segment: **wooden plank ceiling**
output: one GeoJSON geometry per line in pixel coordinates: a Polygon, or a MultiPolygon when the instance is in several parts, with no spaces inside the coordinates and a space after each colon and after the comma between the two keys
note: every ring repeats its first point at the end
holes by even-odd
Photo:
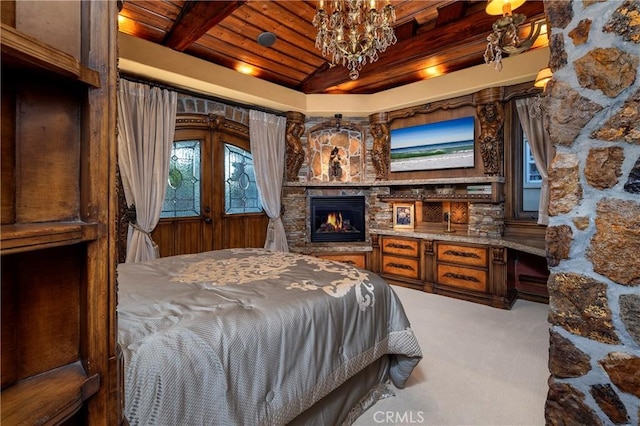
{"type": "MultiPolygon", "coordinates": [[[[150,41],[216,64],[249,74],[276,84],[308,94],[335,93],[369,94],[484,63],[483,56],[487,37],[497,17],[487,15],[484,10],[486,1],[390,0],[396,11],[397,20],[394,26],[398,42],[379,55],[379,61],[364,66],[357,81],[350,80],[347,69],[341,66],[331,67],[315,46],[316,30],[312,24],[317,2],[296,0],[280,1],[250,0],[244,1],[138,0],[125,0],[119,18],[119,28],[121,32],[150,41]],[[261,46],[257,41],[259,35],[266,31],[274,33],[278,40],[270,47],[261,46]]],[[[544,19],[543,1],[529,1],[515,11],[527,16],[527,22],[544,19]]]]}

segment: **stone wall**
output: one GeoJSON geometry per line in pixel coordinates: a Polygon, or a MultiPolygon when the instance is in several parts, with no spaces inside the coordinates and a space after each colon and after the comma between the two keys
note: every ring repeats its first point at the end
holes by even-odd
{"type": "Polygon", "coordinates": [[[549,389],[545,411],[547,425],[578,425],[639,424],[640,418],[640,88],[638,71],[640,48],[640,1],[556,1],[544,0],[551,31],[551,51],[550,64],[554,77],[547,87],[547,116],[549,120],[549,132],[557,150],[549,170],[550,192],[550,222],[547,231],[547,258],[551,271],[549,281],[550,329],[549,389]]]}
{"type": "Polygon", "coordinates": [[[237,106],[229,105],[219,101],[197,97],[181,93],[178,94],[177,109],[178,114],[183,113],[210,114],[214,114],[222,116],[229,120],[241,123],[247,126],[249,125],[249,110],[246,108],[237,106]]]}

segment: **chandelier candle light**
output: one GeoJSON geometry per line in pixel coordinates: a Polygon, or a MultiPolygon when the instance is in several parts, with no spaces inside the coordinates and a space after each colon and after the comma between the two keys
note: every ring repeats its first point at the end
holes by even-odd
{"type": "Polygon", "coordinates": [[[395,10],[388,0],[381,10],[377,11],[377,0],[341,0],[327,1],[327,8],[324,0],[319,0],[316,14],[313,20],[313,24],[318,30],[316,41],[316,46],[329,61],[331,65],[341,64],[349,69],[349,77],[353,80],[357,79],[362,68],[367,62],[372,63],[378,60],[378,53],[383,52],[397,41],[392,25],[396,19],[395,10]]]}
{"type": "Polygon", "coordinates": [[[494,68],[499,71],[502,69],[502,53],[515,54],[523,52],[531,48],[539,35],[541,30],[541,24],[538,22],[532,22],[530,32],[527,38],[523,40],[518,36],[518,26],[524,23],[527,18],[524,14],[512,13],[512,11],[524,4],[527,0],[488,0],[485,12],[490,15],[503,15],[492,25],[493,31],[487,38],[488,44],[484,54],[485,63],[489,64],[494,63],[494,68]]]}

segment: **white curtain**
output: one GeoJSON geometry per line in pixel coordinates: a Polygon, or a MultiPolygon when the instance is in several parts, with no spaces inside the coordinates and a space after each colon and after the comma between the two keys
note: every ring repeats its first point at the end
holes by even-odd
{"type": "Polygon", "coordinates": [[[281,198],[284,175],[286,118],[263,112],[250,110],[250,144],[259,195],[263,207],[270,219],[267,231],[267,235],[264,247],[271,250],[287,252],[289,251],[285,232],[281,217],[281,198]]]}
{"type": "Polygon", "coordinates": [[[538,219],[538,224],[547,225],[548,221],[549,187],[548,182],[548,165],[552,158],[552,152],[553,148],[548,133],[545,128],[543,115],[541,111],[541,105],[542,99],[528,98],[515,100],[520,122],[524,132],[528,140],[531,152],[538,170],[542,178],[539,206],[538,219]]]}
{"type": "Polygon", "coordinates": [[[129,225],[127,247],[126,262],[140,262],[158,257],[158,247],[149,235],[157,225],[165,196],[169,167],[169,163],[175,129],[175,123],[177,108],[177,93],[121,79],[119,83],[118,100],[118,159],[127,206],[135,205],[137,217],[135,223],[129,225]]]}

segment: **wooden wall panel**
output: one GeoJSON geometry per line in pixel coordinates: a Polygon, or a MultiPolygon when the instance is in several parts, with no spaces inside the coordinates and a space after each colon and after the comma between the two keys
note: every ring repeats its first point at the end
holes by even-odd
{"type": "Polygon", "coordinates": [[[7,71],[3,70],[2,75],[1,107],[1,130],[0,134],[1,140],[0,164],[1,170],[1,182],[0,186],[1,194],[1,200],[0,219],[2,224],[9,224],[15,222],[15,117],[15,93],[11,84],[5,81],[7,71]]]}
{"type": "Polygon", "coordinates": [[[247,216],[243,215],[225,216],[222,221],[223,237],[223,248],[258,247],[264,247],[266,235],[266,231],[268,224],[268,216],[262,215],[253,215],[247,216]]]}
{"type": "Polygon", "coordinates": [[[20,100],[17,107],[17,126],[16,133],[18,150],[17,154],[16,175],[17,188],[16,201],[16,222],[27,223],[61,220],[76,220],[79,215],[79,189],[81,134],[79,122],[81,105],[78,98],[71,93],[68,86],[64,89],[52,82],[31,82],[28,88],[17,89],[20,100]],[[51,164],[59,164],[55,173],[51,173],[51,164]]]}
{"type": "Polygon", "coordinates": [[[175,236],[175,231],[172,222],[163,222],[161,220],[151,234],[151,236],[154,241],[159,247],[160,257],[164,257],[169,256],[175,254],[174,246],[175,236]]]}
{"type": "MultiPolygon", "coordinates": [[[[9,260],[12,264],[20,281],[11,283],[17,292],[17,312],[16,327],[18,335],[18,363],[15,367],[19,379],[31,376],[72,362],[78,358],[79,354],[78,342],[80,338],[80,326],[79,322],[81,269],[81,264],[86,253],[82,246],[71,246],[57,249],[50,249],[11,255],[9,260]]],[[[2,274],[2,281],[5,288],[5,280],[11,280],[13,275],[2,274]]]]}

